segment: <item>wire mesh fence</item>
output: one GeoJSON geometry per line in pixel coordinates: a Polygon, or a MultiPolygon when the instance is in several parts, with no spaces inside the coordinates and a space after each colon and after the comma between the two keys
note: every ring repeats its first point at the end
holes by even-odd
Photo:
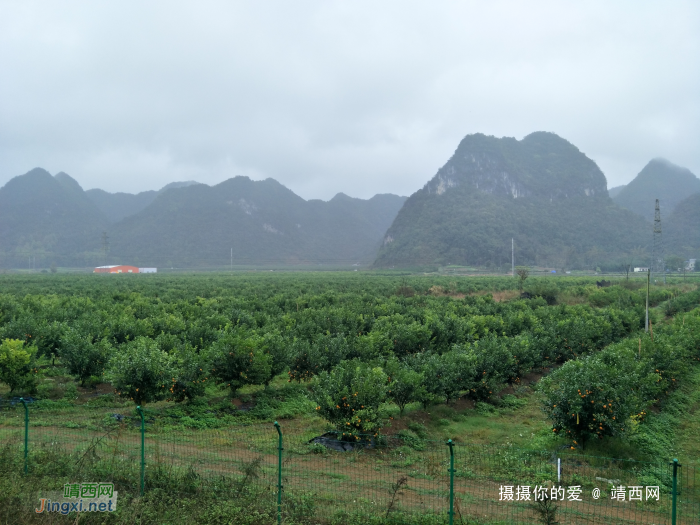
{"type": "MultiPolygon", "coordinates": [[[[271,422],[213,428],[147,410],[140,414],[114,414],[111,408],[68,407],[59,417],[43,409],[25,409],[22,404],[0,407],[0,444],[4,453],[20,458],[18,465],[29,473],[69,471],[76,477],[93,476],[101,479],[77,479],[73,481],[107,482],[137,495],[143,491],[164,490],[173,493],[191,493],[201,490],[217,490],[234,497],[254,493],[257,500],[282,522],[307,523],[343,523],[361,517],[432,516],[433,523],[539,523],[582,524],[640,523],[653,524],[700,524],[700,489],[696,481],[698,468],[691,464],[673,464],[672,458],[657,463],[588,456],[572,450],[537,451],[505,446],[485,446],[460,442],[458,435],[453,443],[403,436],[365,436],[351,443],[333,431],[318,437],[299,421],[282,422],[280,434],[271,422]]],[[[35,487],[39,491],[61,487],[35,487]]]]}

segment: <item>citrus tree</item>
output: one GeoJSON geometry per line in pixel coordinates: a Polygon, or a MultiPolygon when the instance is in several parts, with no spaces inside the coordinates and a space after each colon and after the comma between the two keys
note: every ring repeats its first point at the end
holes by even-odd
{"type": "MultiPolygon", "coordinates": [[[[471,390],[474,383],[473,379],[476,372],[477,355],[469,348],[465,349],[457,346],[452,350],[441,355],[431,353],[419,357],[420,369],[425,378],[425,390],[432,396],[432,400],[444,399],[446,404],[458,397],[461,392],[471,390]]],[[[423,404],[426,405],[429,399],[422,398],[423,404]]]]}
{"type": "Polygon", "coordinates": [[[170,396],[169,388],[173,383],[176,373],[175,361],[172,356],[160,349],[156,341],[146,337],[137,337],[136,339],[120,347],[110,360],[105,376],[115,389],[118,395],[122,397],[127,397],[139,405],[163,399],[170,396]]]}
{"type": "Polygon", "coordinates": [[[421,400],[424,396],[425,387],[424,386],[425,377],[422,373],[415,371],[396,359],[388,360],[384,368],[388,376],[388,398],[394,402],[399,408],[399,415],[402,416],[406,406],[410,403],[421,400]]]}
{"type": "Polygon", "coordinates": [[[323,371],[315,377],[312,387],[312,395],[317,405],[317,412],[336,427],[347,441],[361,439],[362,435],[377,434],[381,426],[380,406],[387,399],[388,389],[388,377],[382,368],[354,359],[342,362],[329,372],[323,371]]]}
{"type": "Polygon", "coordinates": [[[191,401],[197,397],[203,395],[210,373],[210,356],[206,353],[192,347],[186,342],[184,346],[175,355],[175,370],[171,385],[169,389],[170,394],[169,399],[177,402],[181,402],[187,400],[191,401]]]}
{"type": "Polygon", "coordinates": [[[212,345],[211,350],[212,375],[218,384],[224,384],[230,388],[232,396],[242,386],[249,384],[263,384],[269,381],[271,376],[273,359],[265,345],[265,338],[241,328],[232,329],[228,328],[222,334],[212,345]]]}
{"type": "Polygon", "coordinates": [[[539,388],[544,395],[543,409],[553,424],[553,432],[569,437],[577,444],[583,447],[589,439],[621,435],[629,425],[629,417],[643,415],[660,379],[659,374],[650,369],[646,361],[635,359],[635,352],[625,344],[603,352],[567,362],[560,368],[541,380],[539,388]]]}
{"type": "Polygon", "coordinates": [[[91,335],[83,334],[74,329],[70,329],[60,338],[59,349],[61,361],[72,375],[77,376],[83,386],[92,377],[98,377],[103,375],[105,366],[110,356],[112,348],[108,341],[104,339],[95,341],[91,335]]]}
{"type": "Polygon", "coordinates": [[[0,345],[0,380],[10,387],[10,392],[14,392],[18,388],[23,387],[31,389],[33,385],[33,362],[37,350],[35,346],[25,346],[24,341],[17,339],[4,339],[0,345]]]}

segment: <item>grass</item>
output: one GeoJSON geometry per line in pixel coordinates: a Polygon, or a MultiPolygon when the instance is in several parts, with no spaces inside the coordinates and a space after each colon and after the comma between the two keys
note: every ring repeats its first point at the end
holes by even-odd
{"type": "MultiPolygon", "coordinates": [[[[383,432],[389,436],[400,436],[406,445],[356,453],[318,452],[306,442],[328,429],[328,425],[305,406],[305,386],[289,383],[281,375],[268,387],[247,387],[236,394],[243,400],[256,402],[254,408],[239,414],[226,393],[210,386],[204,399],[179,405],[162,402],[146,407],[149,418],[147,437],[147,464],[161,464],[175,490],[186,493],[186,472],[195,472],[200,488],[223,475],[239,480],[247,462],[263,457],[255,484],[268,487],[247,510],[263,522],[270,517],[270,492],[276,481],[276,433],[269,421],[286,412],[287,416],[281,422],[285,438],[285,466],[290,499],[311,493],[313,501],[296,505],[307,521],[314,515],[325,520],[359,519],[352,506],[361,500],[365,514],[387,505],[391,483],[402,473],[409,478],[408,488],[397,504],[399,511],[376,523],[409,523],[407,511],[422,509],[421,518],[432,524],[430,510],[442,511],[447,484],[448,449],[444,444],[449,437],[457,444],[457,478],[466,514],[474,516],[473,510],[494,505],[498,488],[480,489],[485,480],[519,479],[533,484],[551,479],[553,470],[549,457],[566,442],[551,435],[550,426],[540,408],[540,400],[535,385],[519,387],[516,392],[494,399],[494,404],[472,404],[461,399],[449,405],[435,405],[425,409],[417,404],[408,406],[403,417],[398,419],[398,409],[388,404],[385,408],[393,418],[383,432]],[[530,455],[525,449],[545,450],[542,454],[530,455]]],[[[40,402],[32,406],[33,469],[50,458],[38,442],[57,443],[76,458],[83,443],[101,432],[120,426],[109,416],[118,412],[130,419],[136,416],[132,405],[105,394],[94,398],[81,391],[78,406],[65,399],[40,402]]],[[[700,419],[700,373],[666,404],[656,423],[639,434],[649,446],[609,439],[586,450],[587,455],[639,459],[652,452],[665,454],[673,449],[683,461],[697,454],[698,446],[693,437],[700,419]],[[677,436],[664,434],[668,428],[677,429],[677,436]],[[692,413],[692,418],[677,417],[684,411],[692,413]]],[[[131,466],[123,476],[124,494],[131,494],[131,507],[141,510],[138,516],[131,511],[115,517],[115,523],[141,522],[158,523],[156,516],[166,516],[166,523],[185,523],[185,517],[202,522],[194,512],[198,502],[219,510],[224,517],[231,509],[225,504],[198,493],[185,495],[184,514],[176,516],[151,498],[161,482],[151,478],[147,498],[139,499],[132,491],[138,476],[133,463],[138,457],[138,420],[131,419],[132,423],[123,424],[121,442],[117,445],[108,440],[97,454],[103,458],[118,452],[131,466]]],[[[582,464],[575,475],[587,485],[594,486],[596,474],[611,467],[607,462],[580,456],[582,464]]],[[[0,428],[16,434],[22,426],[21,409],[5,411],[0,428]]],[[[52,486],[45,473],[32,477],[34,486],[52,486]]],[[[68,476],[76,474],[64,466],[68,476]]],[[[23,515],[28,523],[35,518],[23,515]]]]}
{"type": "Polygon", "coordinates": [[[683,387],[683,391],[687,396],[687,408],[682,411],[682,416],[680,419],[677,432],[678,437],[677,442],[678,449],[686,461],[700,462],[700,441],[698,438],[698,432],[700,429],[700,366],[693,375],[691,383],[683,387]]]}

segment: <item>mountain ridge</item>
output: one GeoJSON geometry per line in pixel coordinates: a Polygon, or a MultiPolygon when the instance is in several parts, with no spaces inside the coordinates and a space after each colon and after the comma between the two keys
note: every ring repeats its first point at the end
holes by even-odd
{"type": "Polygon", "coordinates": [[[133,215],[144,209],[153,202],[158,195],[170,189],[189,186],[200,183],[194,181],[186,181],[182,182],[172,182],[164,186],[159,190],[150,190],[134,194],[123,192],[110,193],[98,188],[87,190],[85,193],[98,207],[107,217],[111,223],[116,223],[128,216],[133,215]]]}
{"type": "Polygon", "coordinates": [[[316,261],[371,262],[385,232],[406,198],[389,194],[380,195],[364,200],[339,194],[329,201],[306,201],[275,180],[253,181],[247,177],[235,177],[213,186],[188,181],[168,184],[158,191],[135,194],[111,194],[96,189],[85,191],[75,179],[62,172],[53,176],[45,170],[38,168],[10,180],[0,190],[0,266],[23,267],[27,257],[38,257],[38,265],[89,266],[103,264],[109,261],[158,266],[165,261],[175,265],[217,265],[229,263],[232,240],[238,251],[238,261],[255,264],[261,262],[311,263],[316,261]],[[101,208],[94,201],[106,195],[111,207],[125,205],[117,221],[107,205],[101,208]],[[103,231],[109,235],[109,255],[105,259],[102,241],[103,231]],[[27,209],[44,210],[44,214],[26,214],[27,209]],[[305,234],[297,232],[303,222],[305,234]],[[148,202],[135,202],[134,197],[143,199],[148,202]]]}
{"type": "Polygon", "coordinates": [[[670,216],[677,204],[690,195],[700,192],[700,180],[689,169],[678,166],[663,158],[655,158],[648,162],[635,178],[615,195],[613,199],[617,204],[638,214],[651,223],[654,219],[655,200],[660,199],[662,218],[670,216]]]}
{"type": "Polygon", "coordinates": [[[370,264],[385,232],[406,198],[396,196],[374,199],[333,198],[329,201],[305,200],[275,180],[254,181],[240,175],[213,186],[199,185],[171,190],[160,196],[145,210],[120,222],[113,235],[113,253],[163,265],[176,260],[194,265],[193,254],[207,254],[207,264],[227,264],[230,259],[230,248],[234,250],[234,263],[247,264],[257,261],[290,264],[363,262],[370,264]],[[182,233],[174,236],[173,229],[182,233]]]}
{"type": "Polygon", "coordinates": [[[0,190],[0,264],[5,264],[9,261],[13,261],[15,265],[25,265],[28,257],[39,256],[41,260],[56,252],[65,253],[71,252],[84,254],[99,248],[99,233],[109,221],[85,195],[79,184],[65,173],[60,173],[58,177],[54,177],[43,168],[36,168],[23,175],[11,179],[0,190]]]}
{"type": "Polygon", "coordinates": [[[645,246],[649,239],[643,221],[631,212],[619,208],[608,196],[606,178],[595,163],[565,139],[548,132],[534,132],[519,141],[510,137],[498,138],[481,134],[467,135],[447,162],[422,189],[411,195],[389,229],[374,264],[378,267],[429,264],[460,264],[499,267],[510,263],[511,237],[516,239],[516,259],[522,264],[534,264],[561,268],[576,266],[596,267],[605,259],[621,258],[638,246],[645,246]]]}

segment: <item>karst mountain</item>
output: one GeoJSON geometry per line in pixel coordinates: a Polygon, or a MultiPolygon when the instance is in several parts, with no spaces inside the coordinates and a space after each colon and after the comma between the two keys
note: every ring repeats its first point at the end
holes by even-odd
{"type": "Polygon", "coordinates": [[[515,240],[516,264],[548,266],[555,268],[592,267],[621,263],[633,254],[643,255],[651,239],[650,229],[640,216],[617,205],[608,195],[606,178],[596,163],[569,142],[553,133],[535,132],[520,140],[475,134],[466,136],[448,161],[424,187],[409,197],[386,234],[375,262],[377,267],[441,264],[474,265],[492,267],[510,266],[511,260],[511,239],[515,240]]]}

